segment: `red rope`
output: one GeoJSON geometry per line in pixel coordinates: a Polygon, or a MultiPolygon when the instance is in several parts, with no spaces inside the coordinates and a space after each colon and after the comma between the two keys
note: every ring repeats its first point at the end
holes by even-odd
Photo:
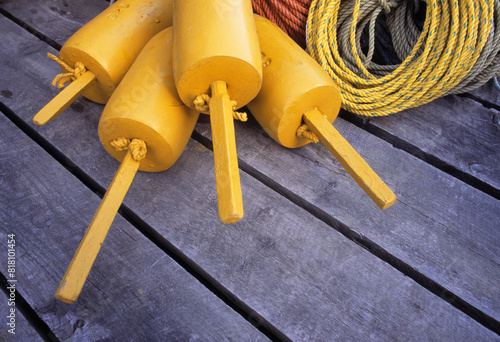
{"type": "Polygon", "coordinates": [[[253,9],[255,13],[267,18],[278,26],[303,48],[306,46],[305,37],[306,34],[305,29],[310,5],[312,0],[252,0],[253,9]]]}

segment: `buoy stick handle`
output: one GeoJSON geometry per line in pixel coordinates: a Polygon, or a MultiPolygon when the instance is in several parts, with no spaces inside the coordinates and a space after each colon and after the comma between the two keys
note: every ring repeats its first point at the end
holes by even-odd
{"type": "Polygon", "coordinates": [[[74,303],[78,297],[100,249],[119,208],[129,188],[138,169],[140,162],[133,159],[130,151],[128,151],[120,167],[115,175],[82,240],[60,284],[55,296],[58,299],[67,303],[74,303]]]}
{"type": "Polygon", "coordinates": [[[219,216],[222,222],[227,223],[233,223],[239,221],[243,216],[243,206],[236,147],[232,104],[227,91],[227,86],[225,82],[221,81],[217,81],[211,84],[211,99],[209,103],[214,155],[216,184],[218,200],[219,216]]]}
{"type": "Polygon", "coordinates": [[[66,109],[95,81],[96,77],[92,72],[86,71],[83,75],[71,83],[65,88],[46,105],[37,113],[33,119],[33,122],[37,125],[44,125],[56,118],[66,109]]]}
{"type": "Polygon", "coordinates": [[[381,209],[385,209],[392,205],[396,200],[396,196],[371,168],[366,162],[342,136],[319,110],[313,109],[305,113],[303,118],[309,129],[317,135],[321,141],[340,163],[356,181],[359,185],[381,209]]]}

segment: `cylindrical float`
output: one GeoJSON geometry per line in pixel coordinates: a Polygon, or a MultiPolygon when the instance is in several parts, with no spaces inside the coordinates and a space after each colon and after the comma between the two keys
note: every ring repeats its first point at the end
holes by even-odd
{"type": "Polygon", "coordinates": [[[220,217],[223,222],[230,223],[240,220],[243,215],[243,208],[234,136],[233,116],[237,116],[234,110],[245,105],[256,96],[261,87],[262,77],[261,55],[250,0],[221,0],[217,1],[195,0],[175,0],[173,11],[173,28],[174,32],[173,53],[173,65],[176,87],[183,102],[188,106],[211,116],[212,135],[214,147],[215,171],[220,217]]]}
{"type": "Polygon", "coordinates": [[[341,97],[337,87],[327,73],[302,49],[289,37],[274,24],[265,18],[255,15],[255,19],[263,60],[263,86],[257,97],[248,104],[250,111],[267,133],[275,140],[286,147],[293,148],[303,146],[319,138],[322,142],[363,189],[380,208],[385,209],[394,203],[396,199],[394,194],[343,137],[338,132],[335,128],[331,125],[337,116],[341,105],[341,97]]]}
{"type": "Polygon", "coordinates": [[[190,109],[183,104],[177,94],[173,80],[172,63],[172,29],[168,28],[155,36],[144,48],[107,103],[98,126],[99,137],[104,147],[121,165],[105,195],[62,280],[55,297],[67,303],[73,303],[79,295],[101,246],[137,170],[150,171],[161,171],[170,167],[179,157],[187,144],[196,123],[199,113],[190,109]]]}
{"type": "Polygon", "coordinates": [[[109,98],[147,42],[159,32],[172,25],[172,0],[149,1],[145,0],[120,0],[109,7],[73,34],[62,47],[58,58],[51,56],[59,63],[64,74],[59,74],[58,78],[62,76],[63,82],[58,82],[61,88],[66,81],[74,81],[63,90],[34,117],[34,122],[39,125],[43,125],[55,118],[81,95],[95,102],[105,104],[109,98]]]}

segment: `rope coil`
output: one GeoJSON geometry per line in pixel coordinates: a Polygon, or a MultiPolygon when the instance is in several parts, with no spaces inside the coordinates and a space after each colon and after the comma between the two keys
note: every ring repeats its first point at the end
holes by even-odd
{"type": "Polygon", "coordinates": [[[279,27],[293,39],[303,48],[306,46],[305,35],[306,24],[311,0],[252,0],[252,4],[254,12],[269,19],[279,27]]]}
{"type": "Polygon", "coordinates": [[[48,52],[47,57],[54,61],[58,63],[65,73],[61,73],[57,75],[51,83],[52,86],[57,86],[59,89],[64,87],[66,83],[70,83],[83,75],[87,70],[83,63],[77,61],[74,68],[72,68],[67,64],[56,56],[48,52]]]}
{"type": "Polygon", "coordinates": [[[493,78],[494,85],[499,92],[500,90],[500,84],[498,80],[498,78],[493,78]]]}
{"type": "Polygon", "coordinates": [[[129,150],[132,156],[135,161],[140,161],[146,157],[147,151],[147,147],[145,142],[141,139],[132,139],[132,140],[122,137],[123,138],[118,138],[110,142],[111,146],[115,148],[116,151],[120,151],[129,150]]]}
{"type": "Polygon", "coordinates": [[[490,78],[500,75],[500,2],[488,0],[426,0],[426,12],[423,27],[419,29],[415,14],[419,12],[423,2],[416,0],[359,0],[339,1],[312,0],[307,24],[307,39],[309,52],[329,74],[338,86],[343,99],[343,108],[354,113],[371,116],[388,115],[429,102],[444,95],[470,91],[487,82],[490,78]],[[385,16],[386,25],[392,38],[394,51],[402,62],[398,65],[381,65],[373,62],[376,24],[385,16]],[[364,53],[361,43],[363,38],[368,41],[364,53]]]}

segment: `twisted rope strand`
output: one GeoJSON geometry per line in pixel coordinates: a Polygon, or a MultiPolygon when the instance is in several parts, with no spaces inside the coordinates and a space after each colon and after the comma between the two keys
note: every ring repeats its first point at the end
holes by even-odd
{"type": "Polygon", "coordinates": [[[118,138],[110,142],[111,146],[115,148],[117,151],[130,150],[133,160],[140,161],[146,157],[147,151],[147,147],[145,142],[141,139],[135,138],[131,140],[123,137],[122,138],[118,138]]]}
{"type": "Polygon", "coordinates": [[[47,57],[54,61],[58,63],[62,69],[67,72],[58,74],[51,83],[52,87],[57,85],[58,88],[63,88],[65,85],[65,83],[72,82],[83,75],[87,70],[84,65],[80,62],[76,62],[74,68],[72,68],[67,64],[56,56],[50,53],[47,53],[47,57]]]}
{"type": "MultiPolygon", "coordinates": [[[[200,94],[195,98],[193,102],[197,111],[205,113],[208,113],[210,110],[209,106],[211,99],[211,97],[207,94],[200,94]]],[[[233,118],[240,121],[245,122],[248,118],[246,113],[244,112],[237,112],[235,111],[237,107],[237,102],[233,100],[231,101],[233,118]]]]}
{"type": "Polygon", "coordinates": [[[307,19],[311,2],[311,0],[252,0],[254,12],[262,16],[267,18],[278,26],[303,48],[306,46],[305,35],[307,19]]]}
{"type": "Polygon", "coordinates": [[[313,142],[313,143],[317,143],[319,142],[319,138],[317,137],[315,133],[312,132],[306,124],[302,124],[304,125],[299,126],[296,132],[297,137],[307,139],[313,142]]]}
{"type": "Polygon", "coordinates": [[[386,115],[423,104],[444,95],[473,90],[500,73],[500,1],[482,0],[425,0],[425,21],[421,22],[420,15],[424,1],[416,0],[312,0],[307,23],[307,33],[308,51],[326,70],[339,87],[343,100],[343,108],[358,114],[373,116],[386,115]],[[383,44],[389,44],[387,37],[392,38],[392,49],[402,63],[391,65],[376,64],[373,60],[379,35],[378,28],[387,29],[383,44]]]}

